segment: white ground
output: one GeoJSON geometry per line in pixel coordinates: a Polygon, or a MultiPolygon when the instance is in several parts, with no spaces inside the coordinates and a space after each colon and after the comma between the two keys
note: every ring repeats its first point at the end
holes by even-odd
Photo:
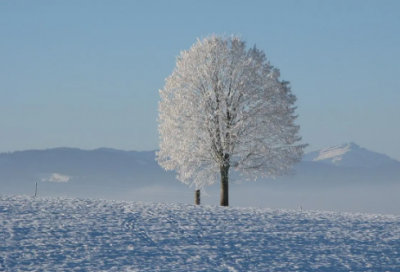
{"type": "Polygon", "coordinates": [[[400,271],[400,216],[306,211],[261,209],[251,208],[225,208],[210,206],[196,206],[180,204],[142,203],[115,201],[60,198],[36,198],[25,196],[0,196],[0,271],[400,271]]]}

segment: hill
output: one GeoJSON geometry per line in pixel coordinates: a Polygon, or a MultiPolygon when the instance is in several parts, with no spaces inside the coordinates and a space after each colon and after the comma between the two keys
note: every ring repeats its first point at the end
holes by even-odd
{"type": "MultiPolygon", "coordinates": [[[[31,150],[0,154],[0,193],[33,195],[36,181],[38,185],[38,195],[43,196],[61,196],[108,199],[182,203],[193,203],[193,189],[176,180],[174,172],[165,172],[155,160],[155,151],[125,151],[107,148],[101,148],[94,150],[84,150],[72,148],[57,148],[44,150],[31,150]]],[[[230,187],[231,206],[251,206],[281,208],[295,208],[302,206],[308,209],[400,214],[400,200],[397,193],[400,189],[400,163],[381,154],[363,149],[351,143],[306,154],[303,161],[295,166],[296,175],[277,179],[261,179],[243,184],[232,183],[230,187]],[[358,157],[362,159],[357,165],[354,160],[358,157]]],[[[203,189],[202,204],[218,204],[219,184],[203,189]]]]}
{"type": "Polygon", "coordinates": [[[376,271],[400,271],[400,217],[369,214],[361,214],[245,208],[224,208],[213,206],[196,206],[181,204],[143,203],[112,201],[90,199],[13,197],[0,195],[0,211],[2,226],[0,230],[0,271],[376,271]]]}

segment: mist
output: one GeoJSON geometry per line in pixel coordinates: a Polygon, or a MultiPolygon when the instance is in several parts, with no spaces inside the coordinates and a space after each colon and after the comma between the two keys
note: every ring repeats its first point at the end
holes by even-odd
{"type": "MultiPolygon", "coordinates": [[[[269,181],[265,182],[250,182],[243,184],[230,184],[230,207],[256,207],[278,209],[289,209],[300,210],[300,206],[303,211],[311,210],[344,212],[390,214],[400,214],[400,200],[398,196],[400,189],[400,184],[396,183],[364,184],[341,184],[336,186],[328,185],[297,184],[297,187],[292,184],[278,181],[274,182],[269,181]]],[[[64,197],[106,199],[146,202],[181,203],[194,204],[194,188],[169,180],[163,185],[148,186],[136,188],[122,187],[104,186],[82,186],[75,184],[42,182],[38,184],[38,197],[64,197]]],[[[208,187],[201,191],[201,205],[219,205],[219,187],[217,183],[213,186],[208,187]]],[[[34,183],[28,185],[2,188],[2,193],[10,195],[19,194],[34,196],[34,183]]]]}

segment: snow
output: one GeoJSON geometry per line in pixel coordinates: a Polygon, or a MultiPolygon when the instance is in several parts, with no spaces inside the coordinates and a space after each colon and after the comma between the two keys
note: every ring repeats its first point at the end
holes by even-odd
{"type": "Polygon", "coordinates": [[[290,174],[293,165],[301,160],[306,145],[297,143],[301,138],[298,134],[300,127],[293,122],[296,118],[294,104],[296,100],[288,82],[280,79],[280,72],[270,64],[263,51],[255,47],[247,49],[245,41],[236,36],[210,35],[194,44],[189,50],[181,51],[172,74],[167,78],[163,89],[159,91],[161,100],[158,105],[159,114],[158,118],[159,144],[160,150],[156,153],[158,163],[166,170],[176,171],[178,181],[201,189],[220,181],[221,174],[227,182],[229,175],[236,175],[237,181],[255,180],[264,177],[274,178],[290,174]]]}
{"type": "Polygon", "coordinates": [[[342,156],[351,150],[351,145],[349,144],[343,144],[345,145],[336,146],[328,148],[322,149],[319,153],[318,157],[314,159],[314,161],[318,161],[326,159],[333,158],[333,162],[343,159],[340,157],[342,156]]]}
{"type": "Polygon", "coordinates": [[[291,210],[280,210],[253,208],[225,208],[213,206],[197,206],[182,204],[151,203],[69,198],[35,198],[27,196],[0,196],[0,271],[351,271],[400,271],[400,216],[354,213],[343,213],[291,210]]]}
{"type": "Polygon", "coordinates": [[[304,155],[303,158],[304,161],[315,161],[338,166],[353,167],[360,167],[371,168],[386,165],[396,164],[400,165],[400,162],[390,158],[386,155],[371,151],[361,147],[354,143],[352,142],[330,147],[311,152],[304,155]]]}
{"type": "Polygon", "coordinates": [[[71,181],[69,180],[73,178],[71,176],[63,175],[56,173],[52,173],[48,175],[47,176],[47,177],[41,179],[41,181],[46,182],[44,181],[53,182],[66,182],[71,181]]]}

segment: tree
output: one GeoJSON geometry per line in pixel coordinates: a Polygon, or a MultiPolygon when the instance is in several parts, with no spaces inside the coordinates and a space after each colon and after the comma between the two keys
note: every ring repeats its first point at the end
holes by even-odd
{"type": "Polygon", "coordinates": [[[294,144],[302,139],[298,134],[299,126],[294,123],[296,117],[294,104],[297,98],[291,92],[288,81],[281,81],[279,70],[270,65],[264,53],[255,47],[246,50],[246,44],[238,37],[230,37],[213,35],[197,41],[189,50],[181,52],[173,72],[166,80],[164,89],[160,90],[159,117],[160,150],[157,154],[158,163],[166,170],[176,170],[178,179],[182,182],[200,188],[212,184],[220,178],[221,192],[220,206],[229,206],[229,174],[233,171],[239,171],[241,180],[254,180],[260,177],[276,177],[291,173],[292,165],[300,161],[305,144],[294,144]]]}

